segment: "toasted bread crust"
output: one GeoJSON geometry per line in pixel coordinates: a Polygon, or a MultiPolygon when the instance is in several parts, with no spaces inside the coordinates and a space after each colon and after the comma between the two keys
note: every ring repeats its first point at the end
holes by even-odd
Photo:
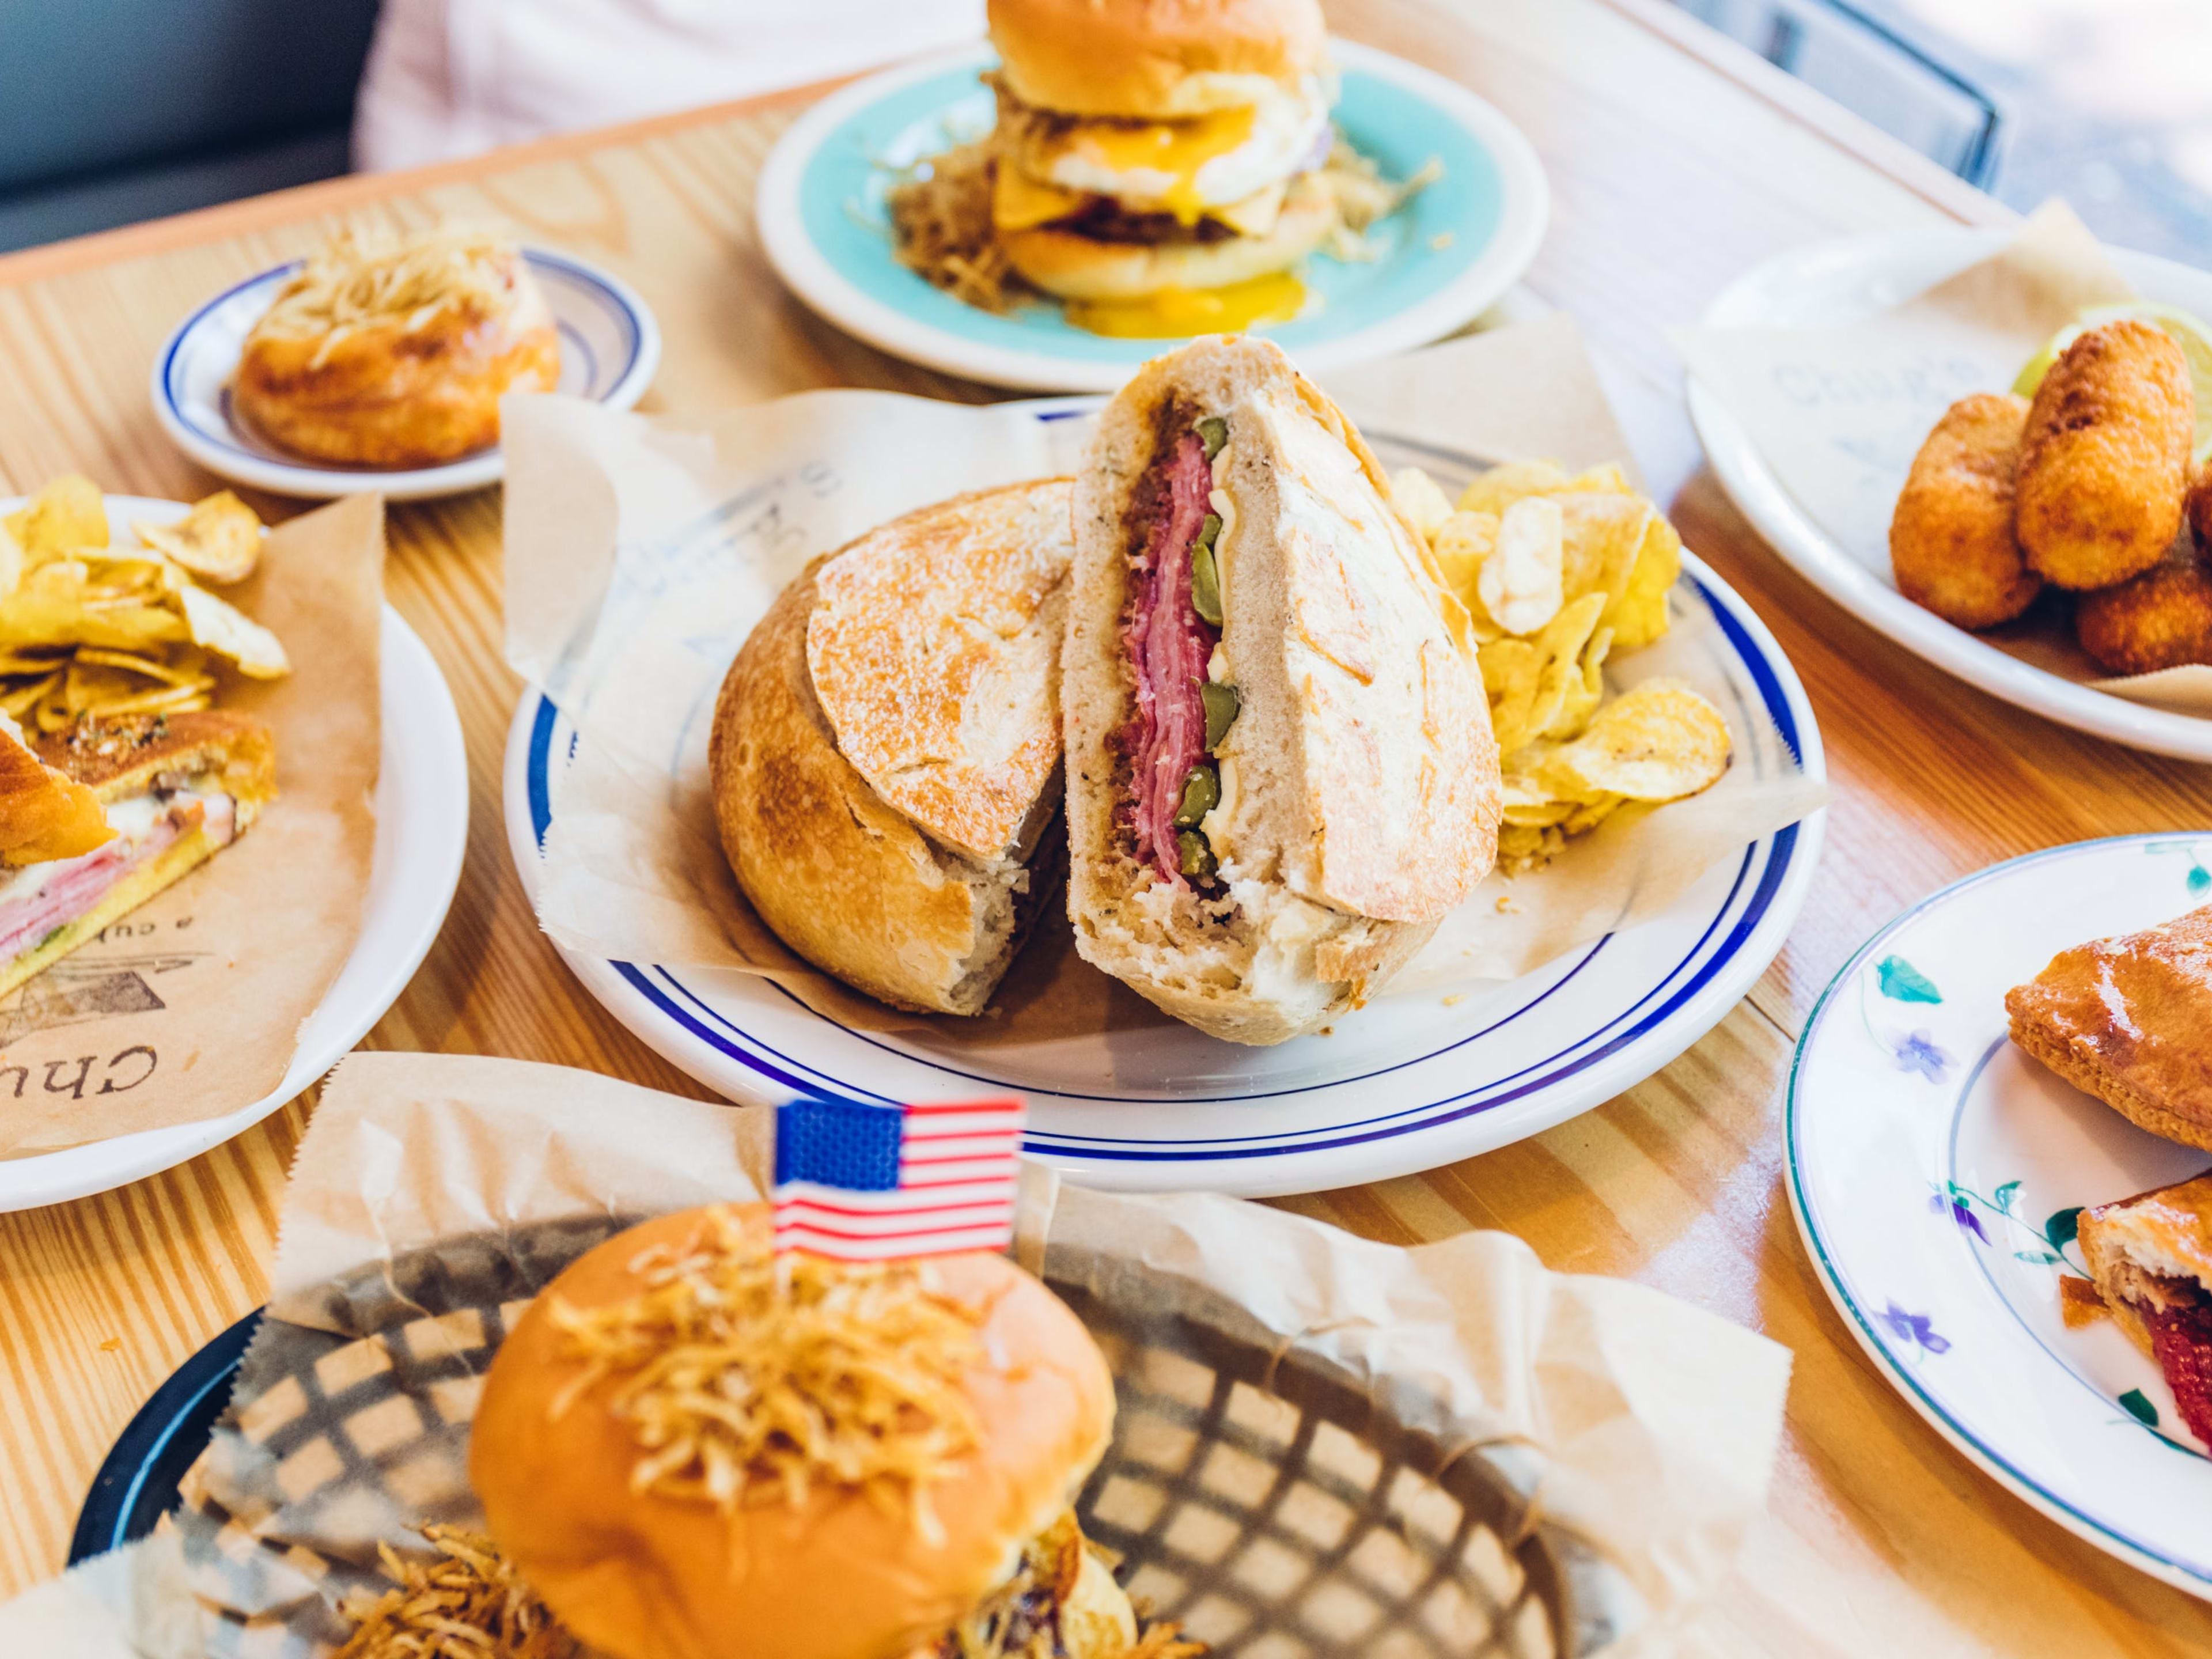
{"type": "Polygon", "coordinates": [[[274,738],[265,725],[249,716],[227,710],[213,709],[82,721],[66,731],[41,739],[35,748],[40,758],[89,788],[103,804],[147,792],[162,775],[214,775],[218,786],[245,805],[259,805],[275,797],[274,738]]]}
{"type": "Polygon", "coordinates": [[[257,329],[245,342],[232,389],[234,404],[245,421],[283,448],[314,459],[348,465],[405,467],[438,465],[486,447],[498,441],[500,398],[509,390],[554,390],[559,379],[559,341],[555,325],[540,299],[504,315],[488,316],[469,307],[447,310],[411,331],[404,319],[366,327],[341,340],[318,362],[322,341],[273,335],[257,329]]]}
{"type": "MultiPolygon", "coordinates": [[[[977,861],[931,839],[907,815],[885,801],[843,755],[813,688],[806,661],[807,623],[819,599],[818,576],[836,554],[816,560],[776,602],[741,647],[719,696],[710,745],[710,771],[721,844],[739,885],[763,921],[790,947],[829,974],[892,1006],[920,1012],[980,1013],[1003,972],[1030,911],[1030,873],[1017,858],[977,861]]],[[[1036,805],[1040,815],[1056,799],[1056,769],[1036,805]]]]}
{"type": "Polygon", "coordinates": [[[884,799],[942,842],[975,860],[1007,858],[1022,838],[1060,761],[1056,661],[1073,550],[1071,483],[1064,478],[967,494],[906,515],[848,544],[818,570],[805,635],[809,679],[841,752],[884,799]]]}
{"type": "Polygon", "coordinates": [[[0,865],[20,866],[79,856],[103,844],[112,835],[100,801],[91,790],[8,733],[0,735],[0,865]]]}
{"type": "Polygon", "coordinates": [[[2170,1140],[2212,1151],[2212,1124],[2200,1122],[2165,1108],[2126,1082],[2095,1055],[2085,1055],[2053,1034],[2014,1018],[2010,1032],[2013,1042],[2061,1078],[2106,1103],[2140,1127],[2170,1140]]]}

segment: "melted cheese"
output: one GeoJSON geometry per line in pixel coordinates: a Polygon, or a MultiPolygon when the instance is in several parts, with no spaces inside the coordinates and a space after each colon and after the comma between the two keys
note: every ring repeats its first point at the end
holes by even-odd
{"type": "Polygon", "coordinates": [[[1243,235],[1264,236],[1273,231],[1287,193],[1288,181],[1279,181],[1238,201],[1209,210],[1212,216],[1243,235]]]}
{"type": "Polygon", "coordinates": [[[1018,231],[1043,224],[1075,212],[1086,198],[1083,192],[1036,181],[1002,159],[996,169],[993,191],[993,222],[1001,231],[1018,231]]]}
{"type": "Polygon", "coordinates": [[[1296,318],[1306,305],[1307,289],[1297,275],[1281,271],[1215,289],[1166,289],[1137,300],[1069,301],[1065,308],[1068,322],[1098,335],[1123,338],[1182,338],[1212,333],[1233,333],[1296,318]]]}
{"type": "Polygon", "coordinates": [[[1198,186],[1198,174],[1207,163],[1237,150],[1252,137],[1257,112],[1249,106],[1181,121],[1128,125],[1099,122],[1079,123],[1054,142],[1046,153],[1052,161],[1065,156],[1078,158],[1092,168],[1119,174],[1163,175],[1169,182],[1157,193],[1159,205],[1188,223],[1195,222],[1206,208],[1198,186]]]}

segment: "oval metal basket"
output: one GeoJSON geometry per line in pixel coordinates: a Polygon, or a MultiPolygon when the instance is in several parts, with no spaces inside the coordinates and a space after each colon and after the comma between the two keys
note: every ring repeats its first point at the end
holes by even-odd
{"type": "MultiPolygon", "coordinates": [[[[1121,1557],[1120,1576],[1151,1615],[1176,1620],[1224,1659],[1413,1659],[1595,1654],[1637,1623],[1641,1603],[1624,1576],[1571,1533],[1540,1516],[1543,1457],[1521,1443],[1477,1443],[1378,1405],[1373,1391],[1326,1358],[1269,1334],[1246,1310],[1194,1282],[1055,1249],[1046,1276],[1098,1338],[1116,1379],[1119,1409],[1113,1445],[1078,1502],[1085,1531],[1121,1557]]],[[[426,1522],[478,1523],[465,1475],[467,1435],[483,1372],[529,1299],[568,1262],[627,1224],[599,1217],[453,1241],[331,1284],[313,1308],[270,1313],[246,1356],[232,1403],[189,1476],[176,1519],[192,1589],[216,1613],[211,1659],[311,1659],[343,1638],[337,1604],[349,1590],[383,1589],[374,1547],[426,1522]]]]}

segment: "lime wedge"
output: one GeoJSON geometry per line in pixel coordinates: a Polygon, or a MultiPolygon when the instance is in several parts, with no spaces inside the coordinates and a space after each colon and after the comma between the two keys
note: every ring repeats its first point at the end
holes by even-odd
{"type": "Polygon", "coordinates": [[[2153,323],[2165,329],[2181,345],[2187,361],[2194,389],[2196,417],[2191,464],[2201,467],[2212,455],[2212,326],[2191,313],[2161,302],[2141,299],[2087,307],[2027,362],[2012,387],[2016,395],[2032,398],[2053,362],[2083,332],[2128,317],[2153,323]]]}

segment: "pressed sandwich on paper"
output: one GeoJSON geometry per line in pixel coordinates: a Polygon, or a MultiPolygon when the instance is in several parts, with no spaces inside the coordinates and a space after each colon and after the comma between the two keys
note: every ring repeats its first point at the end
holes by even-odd
{"type": "Polygon", "coordinates": [[[204,711],[86,720],[27,748],[11,721],[0,730],[0,995],[9,993],[158,894],[241,835],[275,794],[273,739],[261,722],[232,712],[204,711]]]}
{"type": "Polygon", "coordinates": [[[1231,1041],[1266,1044],[1316,1030],[1376,992],[1492,867],[1501,803],[1498,760],[1467,617],[1421,541],[1389,504],[1382,468],[1347,419],[1270,343],[1246,337],[1206,339],[1149,363],[1103,411],[1076,490],[1076,570],[1063,665],[1072,920],[1081,955],[1180,1019],[1231,1041]]]}

